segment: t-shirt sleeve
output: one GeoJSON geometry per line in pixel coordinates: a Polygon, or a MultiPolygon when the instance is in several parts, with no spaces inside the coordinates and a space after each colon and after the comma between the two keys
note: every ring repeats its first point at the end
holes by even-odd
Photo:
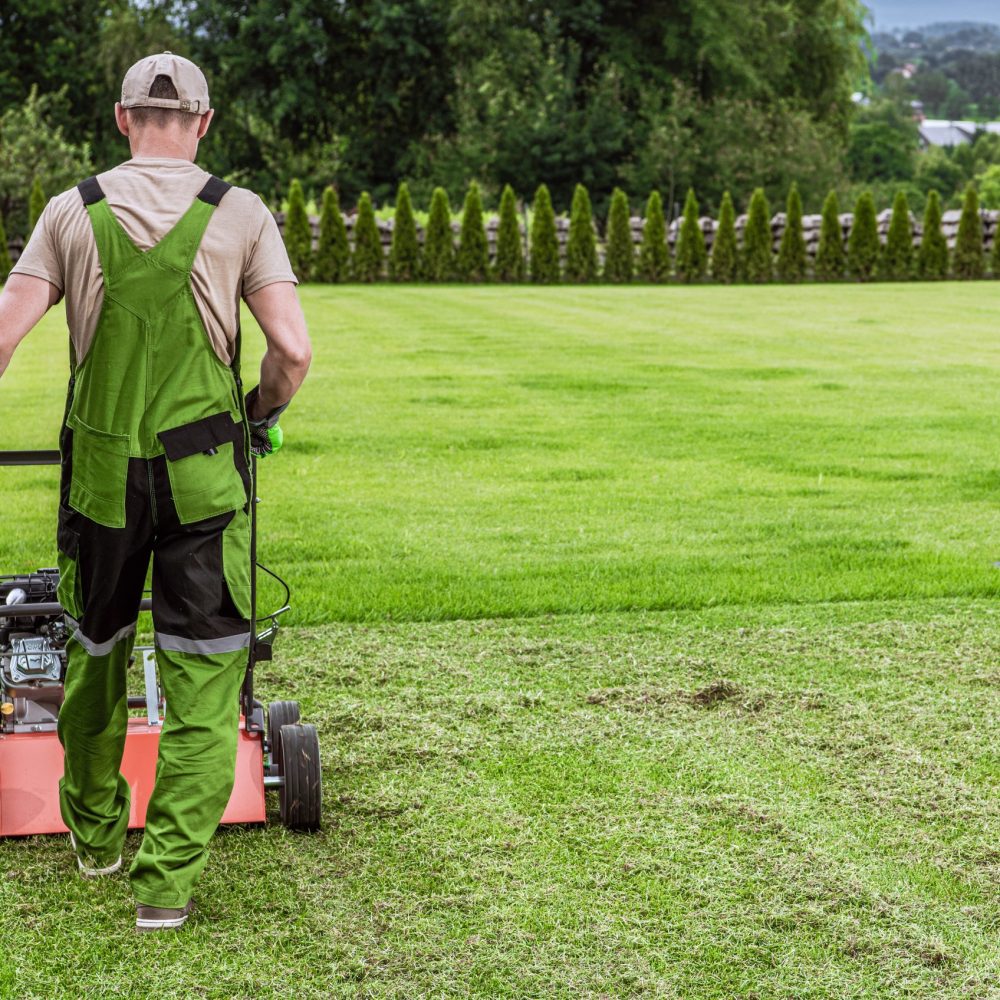
{"type": "Polygon", "coordinates": [[[40,216],[25,248],[12,269],[12,273],[26,274],[47,280],[62,292],[65,286],[65,279],[56,236],[58,228],[57,217],[60,207],[58,201],[54,200],[48,203],[40,216]]]}
{"type": "Polygon", "coordinates": [[[243,278],[243,297],[250,295],[266,285],[278,282],[291,282],[297,284],[298,280],[292,270],[286,249],[273,216],[261,200],[259,201],[260,211],[260,224],[256,238],[250,245],[246,269],[243,278]]]}

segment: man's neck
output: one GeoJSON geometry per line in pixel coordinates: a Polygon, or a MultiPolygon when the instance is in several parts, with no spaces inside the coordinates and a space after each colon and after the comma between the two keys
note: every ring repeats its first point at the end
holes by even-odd
{"type": "Polygon", "coordinates": [[[190,162],[194,161],[197,148],[197,140],[192,144],[189,138],[185,141],[162,135],[156,136],[141,136],[130,143],[131,154],[133,158],[164,158],[184,160],[190,162]]]}

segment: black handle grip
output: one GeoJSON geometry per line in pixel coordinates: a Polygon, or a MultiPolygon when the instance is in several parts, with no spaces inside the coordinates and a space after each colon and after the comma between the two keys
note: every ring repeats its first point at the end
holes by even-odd
{"type": "Polygon", "coordinates": [[[0,451],[0,466],[26,466],[59,465],[61,460],[59,450],[39,450],[37,451],[0,451]]]}

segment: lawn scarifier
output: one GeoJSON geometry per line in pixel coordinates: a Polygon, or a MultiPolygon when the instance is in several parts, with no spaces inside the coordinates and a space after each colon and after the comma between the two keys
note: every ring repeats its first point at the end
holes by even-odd
{"type": "MultiPolygon", "coordinates": [[[[70,634],[56,596],[59,579],[58,569],[43,569],[25,574],[0,577],[0,837],[67,832],[59,810],[58,783],[63,771],[63,756],[56,730],[63,695],[66,664],[65,646],[70,634]]],[[[266,568],[285,588],[285,602],[277,611],[257,617],[256,554],[256,502],[251,520],[252,602],[252,641],[245,678],[242,684],[235,785],[221,823],[265,823],[267,789],[278,791],[281,821],[291,829],[307,831],[318,829],[321,817],[321,769],[316,726],[300,723],[298,702],[280,700],[269,705],[266,723],[263,705],[254,698],[254,666],[257,661],[270,660],[280,616],[289,610],[290,588],[266,568]]],[[[159,685],[154,647],[136,646],[135,657],[141,657],[145,688],[144,695],[128,697],[128,710],[143,713],[130,716],[121,770],[131,787],[130,828],[142,827],[154,784],[160,732],[166,708],[159,685]]],[[[0,466],[54,465],[60,462],[56,451],[0,452],[0,466]]],[[[148,612],[152,604],[145,598],[140,609],[148,612]]]]}

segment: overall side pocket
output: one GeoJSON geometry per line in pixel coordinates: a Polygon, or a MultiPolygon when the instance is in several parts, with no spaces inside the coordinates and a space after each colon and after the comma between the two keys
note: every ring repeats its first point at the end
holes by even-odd
{"type": "Polygon", "coordinates": [[[76,417],[71,417],[68,422],[72,429],[72,470],[69,495],[69,506],[98,524],[114,528],[125,527],[125,504],[130,444],[129,436],[98,431],[76,417]]]}
{"type": "Polygon", "coordinates": [[[247,502],[246,490],[236,462],[234,442],[242,439],[242,424],[234,420],[227,411],[161,432],[157,435],[165,449],[172,498],[180,523],[189,524],[244,507],[247,502]]]}
{"type": "Polygon", "coordinates": [[[250,517],[242,510],[237,510],[234,514],[233,518],[223,531],[222,541],[223,557],[223,573],[229,593],[235,607],[242,617],[249,619],[252,612],[250,538],[250,517]]]}

